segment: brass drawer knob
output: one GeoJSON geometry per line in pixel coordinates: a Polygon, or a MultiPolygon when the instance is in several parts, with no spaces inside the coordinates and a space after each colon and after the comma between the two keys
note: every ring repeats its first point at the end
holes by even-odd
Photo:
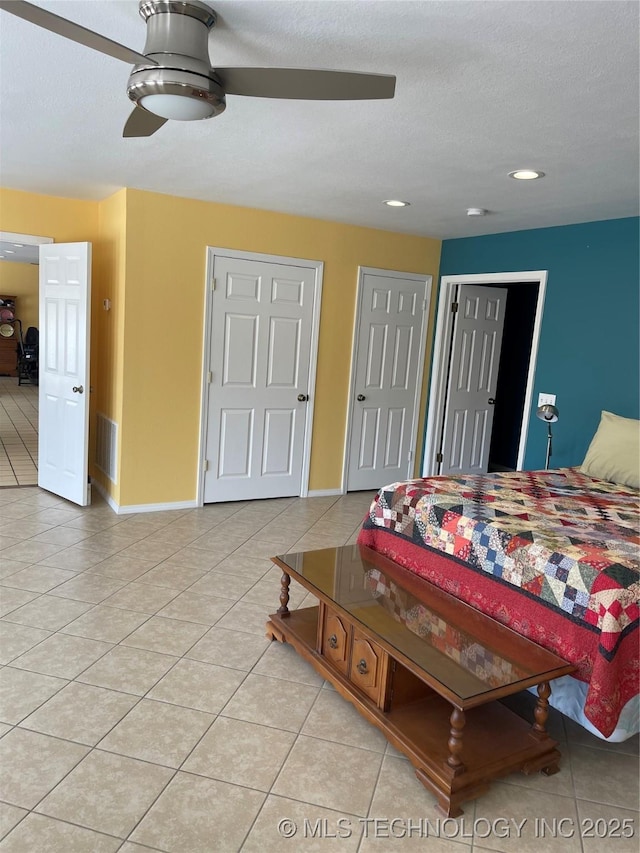
{"type": "Polygon", "coordinates": [[[368,673],[367,663],[365,659],[361,659],[357,665],[356,668],[358,672],[362,675],[364,675],[368,673]]]}
{"type": "Polygon", "coordinates": [[[328,639],[328,644],[332,649],[336,649],[338,645],[337,638],[336,634],[332,634],[328,639]]]}

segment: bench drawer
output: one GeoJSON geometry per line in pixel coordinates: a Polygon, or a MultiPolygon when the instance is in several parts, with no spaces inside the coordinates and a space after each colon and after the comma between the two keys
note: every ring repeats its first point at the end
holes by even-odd
{"type": "Polygon", "coordinates": [[[350,659],[349,681],[379,706],[383,707],[385,703],[384,694],[388,669],[388,657],[386,652],[378,645],[354,627],[352,647],[350,659]]]}
{"type": "Polygon", "coordinates": [[[346,675],[348,670],[350,625],[334,612],[327,610],[322,631],[321,651],[323,656],[329,660],[341,672],[346,675]]]}

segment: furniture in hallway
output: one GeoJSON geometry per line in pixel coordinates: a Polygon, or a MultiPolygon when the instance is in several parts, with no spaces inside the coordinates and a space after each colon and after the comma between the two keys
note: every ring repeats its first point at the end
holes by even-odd
{"type": "Polygon", "coordinates": [[[0,375],[4,375],[14,377],[18,375],[18,328],[14,322],[16,314],[15,310],[16,300],[15,296],[0,295],[0,375]]]}

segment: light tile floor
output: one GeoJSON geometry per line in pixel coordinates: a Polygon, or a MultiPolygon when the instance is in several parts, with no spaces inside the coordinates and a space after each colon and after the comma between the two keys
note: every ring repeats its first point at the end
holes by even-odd
{"type": "Polygon", "coordinates": [[[0,487],[22,485],[37,485],[38,417],[38,387],[28,384],[18,385],[18,379],[13,377],[0,376],[0,487]]]}
{"type": "MultiPolygon", "coordinates": [[[[494,785],[456,821],[439,819],[432,796],[418,783],[409,762],[287,646],[265,640],[265,618],[278,604],[280,571],[269,562],[269,554],[353,542],[370,498],[367,494],[212,505],[197,510],[117,516],[99,499],[83,510],[36,488],[0,490],[0,832],[2,853],[99,853],[103,851],[185,853],[304,851],[428,850],[432,853],[472,850],[519,851],[638,851],[638,740],[609,746],[553,711],[549,721],[563,753],[562,771],[553,777],[513,775],[494,785]]],[[[292,605],[299,606],[307,594],[292,586],[292,605]]],[[[532,698],[526,693],[515,701],[530,713],[532,698]]]]}

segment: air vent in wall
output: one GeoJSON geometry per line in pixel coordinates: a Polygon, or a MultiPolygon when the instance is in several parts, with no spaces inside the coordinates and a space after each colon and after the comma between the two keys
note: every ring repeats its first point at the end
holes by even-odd
{"type": "Polygon", "coordinates": [[[117,436],[118,430],[117,424],[98,411],[97,416],[96,459],[96,465],[112,482],[116,483],[117,436]]]}

